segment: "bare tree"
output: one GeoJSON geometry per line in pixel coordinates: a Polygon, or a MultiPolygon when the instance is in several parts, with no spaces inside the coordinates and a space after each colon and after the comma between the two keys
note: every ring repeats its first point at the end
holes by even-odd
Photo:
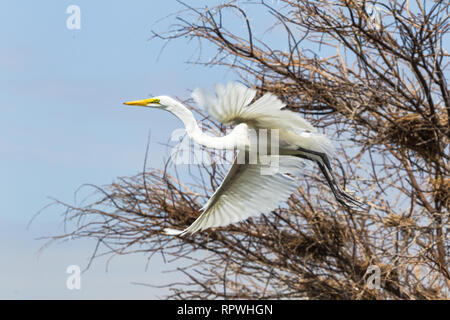
{"type": "MultiPolygon", "coordinates": [[[[190,261],[189,265],[177,270],[186,276],[186,283],[166,285],[171,288],[170,298],[236,298],[377,299],[444,299],[449,297],[450,273],[448,265],[449,243],[448,233],[450,198],[449,152],[450,122],[450,97],[447,83],[449,54],[443,47],[449,40],[449,7],[446,1],[413,1],[389,0],[378,2],[355,0],[283,0],[276,3],[267,1],[242,4],[236,0],[211,8],[194,8],[185,4],[171,29],[163,33],[155,33],[155,37],[177,41],[183,37],[199,41],[199,46],[211,45],[217,50],[213,59],[201,55],[192,62],[200,65],[231,68],[248,85],[257,88],[260,94],[269,91],[279,96],[289,108],[302,114],[333,139],[340,142],[334,164],[342,184],[349,186],[371,206],[365,211],[351,210],[336,203],[317,172],[312,172],[287,202],[269,214],[240,223],[180,238],[163,235],[162,229],[168,227],[185,228],[199,215],[199,209],[223,178],[224,166],[218,163],[211,166],[200,165],[190,171],[192,183],[183,185],[169,162],[163,170],[147,170],[134,177],[121,178],[111,185],[98,188],[86,205],[78,206],[58,202],[67,209],[65,219],[76,222],[74,230],[53,239],[94,238],[100,242],[95,254],[124,254],[139,251],[162,255],[169,261],[190,261]],[[253,8],[269,13],[282,46],[272,46],[254,32],[257,21],[250,18],[253,8]],[[368,270],[380,270],[380,287],[370,285],[368,270]],[[235,32],[237,18],[244,29],[235,32]]],[[[204,125],[218,132],[224,129],[211,119],[204,119],[204,125]]]]}

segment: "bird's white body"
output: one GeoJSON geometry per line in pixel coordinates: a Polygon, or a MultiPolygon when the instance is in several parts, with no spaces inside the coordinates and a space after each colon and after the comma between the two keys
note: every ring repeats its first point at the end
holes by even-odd
{"type": "Polygon", "coordinates": [[[278,130],[280,147],[279,154],[290,154],[299,147],[325,153],[331,157],[333,153],[333,146],[329,139],[318,133],[312,125],[296,113],[289,110],[280,110],[286,106],[275,96],[271,94],[266,94],[252,104],[248,105],[254,98],[256,91],[236,83],[231,83],[226,87],[218,85],[217,90],[220,94],[216,97],[199,89],[195,90],[192,95],[201,108],[224,124],[237,124],[228,135],[220,137],[213,137],[203,133],[191,111],[178,101],[168,96],[154,97],[159,100],[164,110],[169,111],[181,120],[185,126],[187,134],[197,143],[208,148],[234,150],[232,149],[248,148],[250,141],[248,129],[261,130],[278,130]]]}
{"type": "Polygon", "coordinates": [[[200,107],[217,120],[225,124],[235,124],[234,128],[228,135],[220,137],[209,136],[200,129],[191,111],[179,102],[169,96],[159,96],[154,98],[126,103],[132,105],[142,105],[164,109],[172,113],[182,121],[190,138],[207,148],[224,149],[238,149],[248,154],[251,143],[250,130],[276,130],[278,135],[278,149],[276,153],[278,169],[273,175],[262,175],[260,170],[264,164],[259,161],[255,164],[237,162],[236,158],[223,182],[203,207],[201,215],[185,230],[165,229],[166,234],[181,235],[213,227],[224,226],[261,213],[268,213],[277,207],[280,202],[287,199],[298,187],[297,181],[292,177],[302,174],[304,159],[317,162],[338,201],[349,206],[360,205],[359,201],[344,192],[339,186],[333,174],[328,158],[332,157],[333,147],[329,139],[320,133],[307,121],[292,111],[284,109],[285,105],[274,95],[267,93],[252,103],[257,91],[236,83],[230,83],[226,86],[217,85],[215,95],[196,88],[192,95],[195,101],[200,107]]]}
{"type": "Polygon", "coordinates": [[[179,102],[167,96],[156,97],[161,101],[165,102],[166,104],[164,109],[172,113],[182,121],[189,136],[192,139],[197,143],[208,148],[212,148],[226,150],[232,150],[238,147],[242,147],[248,144],[247,135],[247,124],[241,124],[235,127],[228,135],[220,137],[213,137],[203,133],[201,129],[198,125],[192,112],[179,102]]]}

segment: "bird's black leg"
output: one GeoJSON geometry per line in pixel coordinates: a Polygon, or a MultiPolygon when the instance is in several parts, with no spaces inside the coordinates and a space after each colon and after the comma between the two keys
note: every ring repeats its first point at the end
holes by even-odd
{"type": "Polygon", "coordinates": [[[346,202],[342,199],[340,194],[336,187],[335,183],[333,182],[331,177],[325,166],[319,161],[307,155],[301,154],[297,154],[294,156],[301,158],[312,161],[318,163],[319,167],[327,182],[333,194],[338,202],[346,206],[348,206],[346,202]]]}
{"type": "Polygon", "coordinates": [[[317,161],[318,164],[321,171],[325,177],[329,186],[330,186],[331,190],[333,193],[337,201],[345,206],[348,206],[347,202],[341,197],[341,193],[337,184],[333,181],[326,168],[321,162],[317,161]]]}
{"type": "Polygon", "coordinates": [[[341,188],[337,182],[337,180],[334,175],[332,171],[330,172],[327,167],[323,166],[322,172],[324,171],[328,171],[328,173],[331,177],[332,180],[333,178],[334,185],[335,185],[340,196],[343,197],[343,201],[344,199],[346,205],[348,206],[349,203],[355,206],[362,207],[365,205],[347,193],[341,188]]]}
{"type": "Polygon", "coordinates": [[[354,205],[361,207],[363,206],[363,204],[347,193],[340,187],[334,174],[329,160],[327,154],[319,152],[299,147],[298,150],[304,153],[317,156],[322,160],[322,162],[315,159],[311,159],[310,157],[302,157],[318,162],[319,166],[335,196],[337,200],[341,203],[348,205],[347,201],[354,205]],[[337,193],[340,196],[336,196],[337,193]]]}

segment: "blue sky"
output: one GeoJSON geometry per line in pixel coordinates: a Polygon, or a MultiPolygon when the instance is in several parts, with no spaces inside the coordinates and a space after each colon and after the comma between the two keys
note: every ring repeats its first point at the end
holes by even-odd
{"type": "Polygon", "coordinates": [[[157,167],[162,164],[167,152],[159,143],[167,141],[172,131],[180,127],[178,120],[163,112],[125,108],[121,102],[147,97],[151,94],[168,94],[182,98],[188,97],[190,90],[198,86],[234,79],[232,73],[190,66],[184,63],[195,50],[195,44],[189,46],[181,42],[172,42],[157,61],[162,41],[148,42],[152,29],[164,30],[175,18],[162,19],[167,15],[181,9],[181,5],[174,1],[19,1],[5,0],[0,3],[0,230],[0,249],[3,253],[0,268],[0,298],[154,298],[164,295],[167,291],[134,285],[131,282],[159,284],[169,281],[173,275],[161,273],[175,266],[166,265],[158,258],[152,261],[147,271],[145,256],[137,255],[115,258],[106,273],[104,260],[98,260],[87,273],[83,274],[81,291],[66,289],[66,266],[73,264],[84,266],[95,244],[91,241],[73,241],[49,247],[40,255],[36,254],[43,243],[35,238],[60,232],[61,210],[49,208],[27,230],[27,224],[36,212],[50,202],[48,196],[72,203],[75,190],[83,183],[102,185],[112,182],[116,177],[137,174],[142,167],[148,132],[153,131],[149,166],[157,167]],[[68,30],[66,8],[73,4],[81,8],[81,30],[68,30]]]}

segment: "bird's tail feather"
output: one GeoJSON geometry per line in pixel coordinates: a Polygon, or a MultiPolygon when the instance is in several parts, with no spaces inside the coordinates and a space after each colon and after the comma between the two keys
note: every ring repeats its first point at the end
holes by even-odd
{"type": "Polygon", "coordinates": [[[333,158],[334,151],[334,147],[332,143],[325,135],[318,133],[313,133],[312,136],[314,143],[314,149],[319,152],[324,153],[330,158],[333,158]]]}
{"type": "Polygon", "coordinates": [[[170,228],[166,228],[163,230],[164,234],[169,235],[180,235],[185,231],[183,230],[179,230],[170,228]]]}

